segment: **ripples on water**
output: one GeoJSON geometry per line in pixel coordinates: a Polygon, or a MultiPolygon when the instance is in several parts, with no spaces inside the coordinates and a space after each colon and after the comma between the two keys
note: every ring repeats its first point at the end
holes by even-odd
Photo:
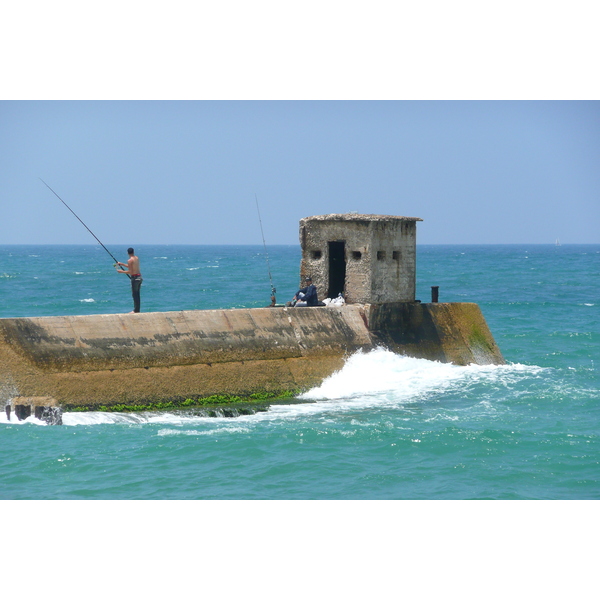
{"type": "MultiPolygon", "coordinates": [[[[274,405],[267,411],[233,418],[204,417],[184,412],[129,414],[99,413],[66,413],[63,428],[41,427],[57,431],[50,439],[61,438],[62,450],[54,460],[47,458],[41,467],[52,472],[56,487],[45,490],[45,497],[234,498],[483,498],[570,497],[576,489],[584,497],[596,495],[598,440],[596,427],[576,415],[592,397],[584,390],[573,390],[554,369],[518,364],[462,367],[400,356],[381,349],[352,356],[343,369],[300,397],[306,403],[274,405]],[[76,480],[85,474],[96,480],[86,492],[60,478],[68,473],[76,480]],[[127,484],[109,483],[112,476],[127,479],[127,484]],[[581,407],[572,404],[573,395],[580,396],[581,407]],[[572,396],[565,402],[564,389],[570,389],[572,396]]],[[[8,427],[15,432],[42,423],[32,418],[8,427]]],[[[20,479],[11,493],[18,494],[20,479]]]]}
{"type": "MultiPolygon", "coordinates": [[[[457,588],[464,597],[555,596],[590,597],[597,523],[595,503],[519,502],[405,502],[414,499],[598,499],[600,495],[600,340],[599,247],[423,247],[418,248],[417,297],[427,301],[431,285],[440,285],[440,300],[478,302],[508,365],[460,367],[398,356],[382,350],[351,356],[343,369],[292,404],[274,405],[269,410],[235,418],[211,418],[188,412],[131,414],[65,413],[63,426],[51,427],[32,419],[17,424],[0,413],[0,500],[175,500],[179,502],[5,503],[3,529],[4,568],[10,584],[16,582],[15,598],[39,584],[41,594],[59,584],[62,595],[142,595],[189,596],[189,587],[211,597],[230,597],[231,588],[264,595],[265,577],[281,596],[389,597],[390,588],[405,595],[407,577],[420,598],[436,585],[435,597],[457,588]],[[195,500],[405,500],[401,502],[258,502],[180,503],[195,500]]],[[[116,275],[97,247],[0,247],[0,317],[129,312],[132,306],[127,282],[116,275]]],[[[269,301],[270,290],[262,248],[137,247],[143,267],[142,311],[265,306],[269,301]]],[[[271,250],[271,267],[280,302],[292,296],[297,287],[299,252],[294,246],[271,250]]]]}

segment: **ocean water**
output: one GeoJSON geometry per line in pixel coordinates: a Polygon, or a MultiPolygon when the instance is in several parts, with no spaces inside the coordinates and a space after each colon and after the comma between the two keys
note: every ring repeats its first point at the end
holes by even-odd
{"type": "MultiPolygon", "coordinates": [[[[48,426],[33,418],[21,422],[9,421],[0,413],[0,500],[113,500],[148,499],[335,500],[600,499],[600,245],[418,246],[417,253],[417,298],[428,302],[432,285],[440,286],[440,302],[477,301],[508,364],[500,366],[457,366],[395,355],[383,349],[351,356],[341,370],[299,398],[304,402],[271,406],[268,411],[232,418],[207,418],[184,412],[128,414],[64,413],[64,426],[48,426]]],[[[296,246],[269,246],[268,263],[262,246],[149,246],[135,247],[143,268],[142,311],[247,307],[260,307],[269,304],[271,271],[279,303],[290,299],[298,287],[300,251],[296,246]]],[[[61,315],[130,312],[132,304],[128,279],[114,272],[111,259],[99,245],[81,246],[0,246],[0,317],[61,315]]],[[[126,248],[108,247],[123,262],[126,248]]]]}

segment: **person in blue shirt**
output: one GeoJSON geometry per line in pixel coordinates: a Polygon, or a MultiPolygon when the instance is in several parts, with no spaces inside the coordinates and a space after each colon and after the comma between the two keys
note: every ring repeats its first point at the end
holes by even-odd
{"type": "Polygon", "coordinates": [[[319,304],[316,286],[312,282],[312,277],[306,277],[305,282],[307,286],[297,291],[292,301],[292,305],[297,307],[306,306],[319,306],[319,304]]]}

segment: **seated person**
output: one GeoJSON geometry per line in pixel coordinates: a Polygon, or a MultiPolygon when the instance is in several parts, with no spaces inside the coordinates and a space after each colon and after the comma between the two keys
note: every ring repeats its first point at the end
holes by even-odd
{"type": "Polygon", "coordinates": [[[312,278],[310,277],[305,278],[306,287],[300,289],[295,295],[291,302],[292,306],[317,306],[321,305],[318,300],[317,290],[316,286],[312,284],[312,278]]]}

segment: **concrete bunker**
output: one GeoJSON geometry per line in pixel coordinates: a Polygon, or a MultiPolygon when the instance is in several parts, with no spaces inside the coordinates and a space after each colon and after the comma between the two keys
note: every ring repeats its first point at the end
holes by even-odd
{"type": "Polygon", "coordinates": [[[416,283],[416,222],[423,219],[412,217],[348,213],[307,217],[300,221],[300,240],[302,252],[301,277],[311,276],[319,292],[319,299],[334,298],[341,294],[348,303],[414,302],[416,283]]]}

